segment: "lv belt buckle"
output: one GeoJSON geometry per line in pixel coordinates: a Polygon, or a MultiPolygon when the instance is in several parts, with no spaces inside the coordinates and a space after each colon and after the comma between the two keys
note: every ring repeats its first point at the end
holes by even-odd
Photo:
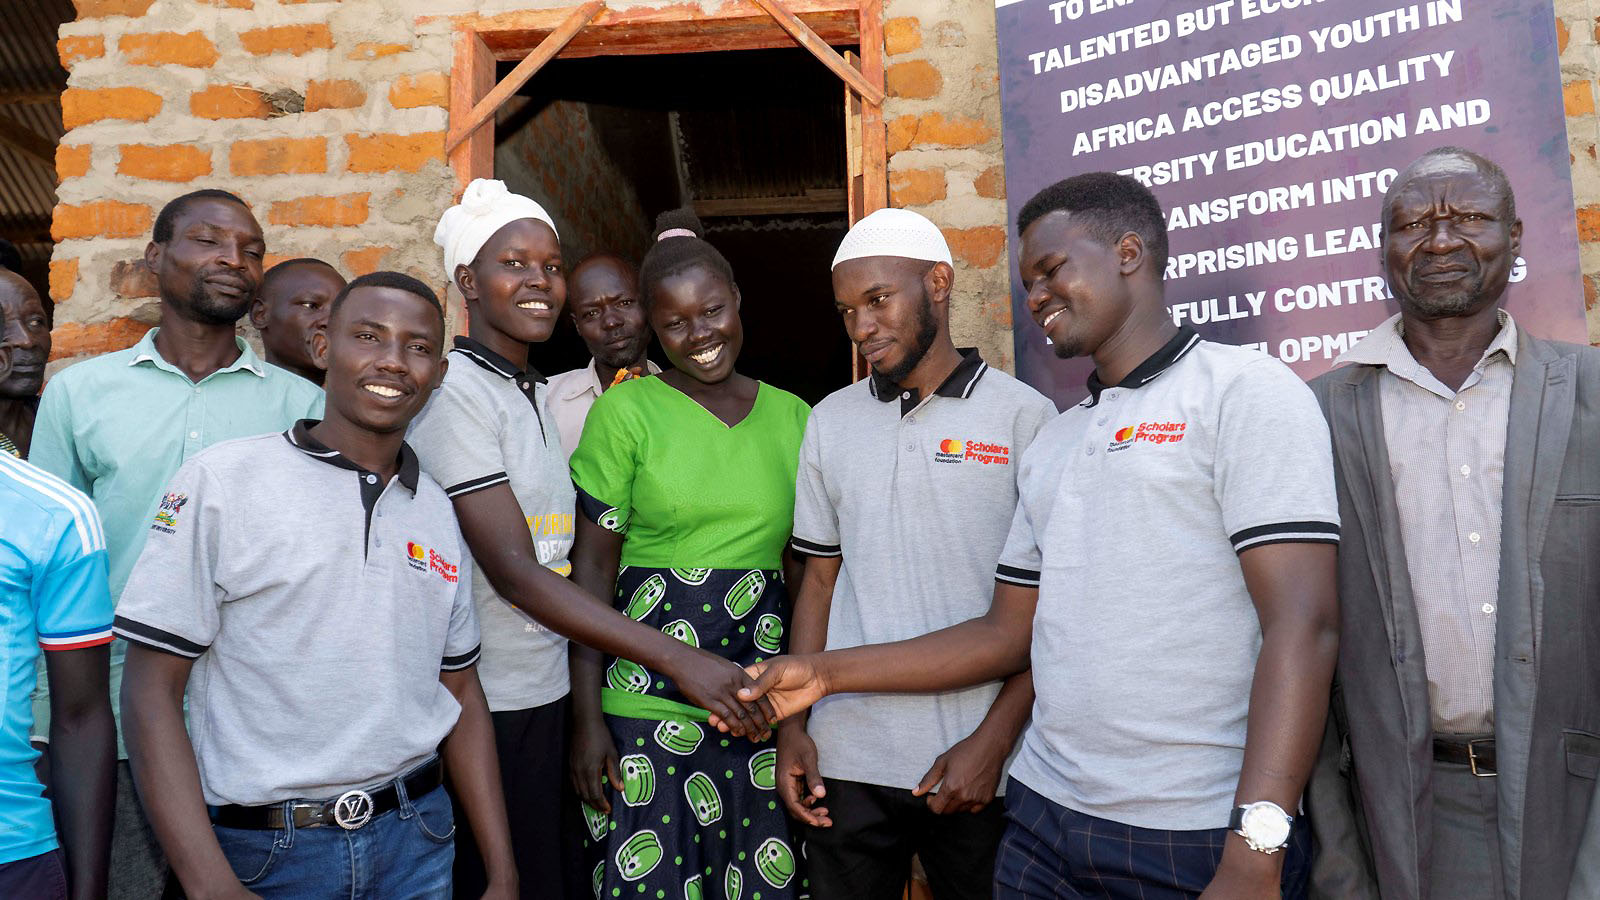
{"type": "Polygon", "coordinates": [[[1495,771],[1479,771],[1478,765],[1479,761],[1476,751],[1476,744],[1493,742],[1494,738],[1486,738],[1482,739],[1470,740],[1467,743],[1470,769],[1473,775],[1477,777],[1496,777],[1498,773],[1495,771]]]}
{"type": "Polygon", "coordinates": [[[354,789],[346,792],[334,801],[333,808],[335,823],[345,830],[356,830],[368,823],[372,817],[374,810],[374,803],[370,795],[362,790],[354,789]]]}

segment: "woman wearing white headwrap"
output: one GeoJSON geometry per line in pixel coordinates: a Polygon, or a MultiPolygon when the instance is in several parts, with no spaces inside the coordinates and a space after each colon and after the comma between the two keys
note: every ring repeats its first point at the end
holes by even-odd
{"type": "MultiPolygon", "coordinates": [[[[569,582],[575,495],[549,407],[544,377],[529,364],[529,346],[549,339],[566,298],[561,249],[553,219],[536,201],[509,192],[501,181],[476,180],[440,221],[434,237],[443,250],[447,274],[466,300],[470,336],[457,339],[444,382],[412,426],[409,439],[423,466],[449,493],[475,563],[471,587],[482,633],[480,678],[494,721],[522,897],[588,896],[588,889],[562,870],[577,836],[565,833],[571,806],[561,801],[567,758],[567,636],[608,653],[648,654],[654,668],[688,684],[738,733],[758,730],[757,713],[733,699],[746,677],[740,667],[627,618],[569,582]]],[[[457,894],[476,897],[484,876],[466,831],[458,845],[457,894]]]]}

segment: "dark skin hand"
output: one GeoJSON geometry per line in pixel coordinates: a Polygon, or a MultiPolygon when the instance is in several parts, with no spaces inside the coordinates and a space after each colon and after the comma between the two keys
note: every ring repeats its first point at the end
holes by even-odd
{"type": "Polygon", "coordinates": [[[486,865],[489,885],[482,897],[509,900],[518,897],[519,876],[514,861],[492,721],[474,665],[463,670],[440,673],[439,680],[460,704],[461,712],[455,727],[442,743],[440,753],[458,802],[463,808],[486,865]]]}
{"type": "Polygon", "coordinates": [[[913,792],[914,796],[926,796],[930,810],[937,814],[980,812],[994,800],[1005,763],[1030,717],[1034,694],[1031,669],[1009,677],[977,729],[937,758],[913,792]]]}
{"type": "Polygon", "coordinates": [[[116,749],[115,730],[108,689],[109,645],[45,653],[46,669],[52,686],[50,739],[47,751],[52,769],[59,774],[51,786],[51,799],[57,827],[65,853],[70,897],[76,900],[106,897],[112,822],[114,818],[116,749]]]}

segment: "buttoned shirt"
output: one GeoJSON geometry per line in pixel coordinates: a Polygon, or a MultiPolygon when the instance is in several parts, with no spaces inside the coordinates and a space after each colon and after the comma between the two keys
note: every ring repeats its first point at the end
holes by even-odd
{"type": "MultiPolygon", "coordinates": [[[[315,384],[260,359],[244,340],[235,338],[241,355],[232,363],[196,383],[159,353],[154,342],[159,329],[150,329],[135,346],[73,365],[51,378],[43,394],[30,449],[30,461],[91,496],[105,527],[111,595],[117,599],[144,545],[150,522],[170,478],[187,459],[218,441],[284,430],[300,418],[321,418],[323,393],[315,384]]],[[[114,642],[111,655],[111,696],[118,696],[125,645],[114,642]]],[[[47,695],[40,695],[35,703],[36,719],[47,722],[47,695]]]]}
{"type": "Polygon", "coordinates": [[[1508,416],[1517,345],[1515,322],[1502,310],[1501,328],[1459,390],[1451,390],[1415,359],[1404,342],[1400,315],[1390,318],[1335,361],[1336,365],[1354,363],[1382,366],[1379,392],[1386,443],[1413,600],[1420,627],[1434,731],[1449,734],[1479,734],[1493,731],[1493,681],[1501,539],[1501,499],[1508,416]]]}
{"type": "MultiPolygon", "coordinates": [[[[592,358],[587,367],[573,370],[553,376],[549,379],[549,409],[555,421],[561,444],[568,460],[576,449],[589,411],[604,389],[597,373],[597,363],[592,358]]],[[[661,370],[654,362],[646,359],[648,374],[658,374],[661,370]]]]}

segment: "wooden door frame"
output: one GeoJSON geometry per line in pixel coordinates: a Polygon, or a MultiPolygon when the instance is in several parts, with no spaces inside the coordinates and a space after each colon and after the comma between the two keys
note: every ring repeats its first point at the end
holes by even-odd
{"type": "MultiPolygon", "coordinates": [[[[888,205],[886,130],[883,117],[884,75],[883,0],[728,0],[711,13],[689,4],[610,10],[599,0],[573,6],[454,17],[456,32],[450,91],[448,158],[455,175],[457,199],[473,179],[494,177],[494,110],[551,59],[612,55],[648,55],[803,46],[845,81],[847,213],[850,223],[888,205]],[[518,66],[497,86],[496,63],[519,59],[518,66]],[[843,59],[831,46],[857,44],[860,52],[843,59]],[[495,102],[479,105],[493,94],[495,102]]],[[[867,370],[859,354],[853,354],[853,377],[863,377],[867,370]]]]}

